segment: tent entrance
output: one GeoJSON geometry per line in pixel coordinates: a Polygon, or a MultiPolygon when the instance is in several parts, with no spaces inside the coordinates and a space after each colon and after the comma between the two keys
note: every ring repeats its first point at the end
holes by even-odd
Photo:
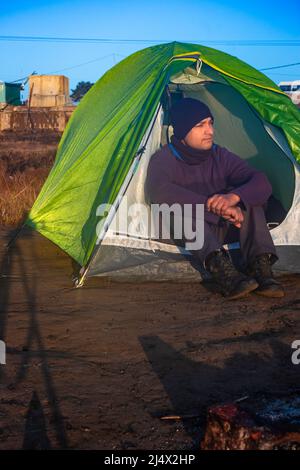
{"type": "MultiPolygon", "coordinates": [[[[215,119],[215,142],[248,160],[249,164],[265,172],[272,183],[275,202],[272,206],[268,221],[278,225],[284,220],[293,203],[295,184],[295,175],[293,163],[284,151],[285,138],[279,129],[262,121],[241,95],[229,85],[221,75],[203,64],[200,76],[195,76],[192,68],[171,78],[168,88],[170,96],[162,96],[162,103],[156,112],[155,122],[151,124],[143,139],[144,140],[151,129],[146,148],[137,170],[134,174],[125,193],[126,204],[138,203],[146,205],[146,196],[144,192],[144,185],[149,161],[153,153],[166,143],[170,134],[168,110],[171,100],[181,96],[197,98],[204,102],[210,107],[215,119]]],[[[178,246],[152,240],[146,228],[150,213],[143,215],[138,229],[131,225],[126,231],[119,228],[115,222],[122,210],[122,201],[100,245],[96,248],[88,269],[88,276],[107,275],[118,278],[152,279],[158,280],[199,278],[204,273],[200,266],[193,266],[190,262],[190,254],[178,246]]]]}
{"type": "MultiPolygon", "coordinates": [[[[221,146],[225,147],[242,158],[247,160],[250,165],[262,171],[268,176],[273,188],[273,195],[281,204],[286,214],[291,208],[294,196],[295,186],[295,179],[294,162],[287,155],[283,149],[286,144],[286,140],[281,130],[262,120],[250,106],[243,96],[227,83],[220,73],[203,64],[200,75],[196,77],[196,70],[191,67],[171,78],[168,88],[172,99],[182,96],[201,100],[209,106],[215,119],[214,124],[215,132],[214,141],[221,146]]],[[[164,133],[162,137],[162,143],[167,143],[167,133],[169,117],[165,111],[164,126],[164,133]]],[[[165,108],[169,108],[169,102],[165,108]]]]}

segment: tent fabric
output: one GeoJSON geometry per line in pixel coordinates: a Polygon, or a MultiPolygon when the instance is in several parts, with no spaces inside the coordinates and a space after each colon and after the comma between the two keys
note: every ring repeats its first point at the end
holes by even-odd
{"type": "MultiPolygon", "coordinates": [[[[133,54],[116,65],[102,76],[84,97],[68,123],[59,145],[54,165],[25,223],[35,229],[58,245],[83,267],[88,263],[94,251],[97,239],[96,228],[100,224],[95,211],[102,202],[113,204],[116,199],[158,105],[164,89],[170,78],[193,64],[200,68],[202,64],[216,73],[240,94],[264,121],[281,129],[286,138],[294,160],[300,162],[300,113],[287,96],[266,76],[237,58],[211,48],[193,44],[175,42],[146,48],[133,54]]],[[[105,224],[105,216],[100,223],[105,224]]]]}

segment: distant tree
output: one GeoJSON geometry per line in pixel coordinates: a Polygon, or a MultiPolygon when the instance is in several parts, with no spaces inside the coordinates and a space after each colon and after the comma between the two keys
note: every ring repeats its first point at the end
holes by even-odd
{"type": "Polygon", "coordinates": [[[77,87],[73,90],[72,88],[71,92],[72,92],[70,96],[74,101],[80,101],[81,99],[94,84],[90,82],[81,81],[75,86],[77,87]]]}

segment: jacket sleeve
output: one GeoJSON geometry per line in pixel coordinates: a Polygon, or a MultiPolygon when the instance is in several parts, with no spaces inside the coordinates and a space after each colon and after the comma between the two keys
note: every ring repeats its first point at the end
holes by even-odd
{"type": "Polygon", "coordinates": [[[267,177],[264,173],[253,168],[243,159],[223,148],[224,152],[224,157],[226,160],[226,178],[228,186],[232,186],[234,188],[229,192],[236,194],[240,197],[242,202],[246,205],[255,206],[263,205],[268,199],[272,193],[272,187],[267,177]]]}
{"type": "Polygon", "coordinates": [[[211,212],[206,209],[207,196],[196,193],[173,182],[171,172],[164,165],[160,163],[161,158],[152,157],[149,164],[146,180],[146,195],[149,202],[155,204],[160,204],[165,203],[171,206],[172,204],[177,203],[183,206],[185,204],[191,204],[193,207],[193,214],[195,214],[195,208],[196,204],[204,204],[204,219],[209,223],[217,225],[220,220],[220,216],[211,212]]]}

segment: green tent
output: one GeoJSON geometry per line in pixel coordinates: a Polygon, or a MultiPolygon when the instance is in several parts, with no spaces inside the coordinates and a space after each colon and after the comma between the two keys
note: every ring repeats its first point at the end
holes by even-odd
{"type": "Polygon", "coordinates": [[[182,252],[176,247],[154,241],[146,234],[119,233],[109,229],[125,194],[132,201],[144,202],[143,186],[149,158],[159,147],[167,142],[170,129],[168,125],[168,105],[178,96],[189,96],[200,99],[209,105],[215,117],[215,142],[229,149],[266,173],[272,183],[274,196],[281,204],[285,214],[271,220],[270,228],[275,243],[282,252],[283,266],[297,271],[300,267],[300,235],[297,230],[300,210],[299,170],[300,154],[300,112],[285,94],[265,75],[235,57],[214,49],[195,44],[173,42],[143,49],[131,55],[116,65],[103,75],[84,97],[68,123],[59,145],[54,165],[25,223],[35,229],[59,246],[83,267],[78,281],[81,285],[86,275],[101,275],[114,272],[146,274],[164,277],[186,274],[190,271],[183,262],[182,252]],[[114,210],[105,215],[97,209],[102,204],[112,204],[114,210]]]}

